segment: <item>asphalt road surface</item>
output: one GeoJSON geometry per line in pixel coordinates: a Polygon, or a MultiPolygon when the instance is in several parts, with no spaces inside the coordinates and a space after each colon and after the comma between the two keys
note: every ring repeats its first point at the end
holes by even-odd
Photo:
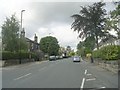
{"type": "Polygon", "coordinates": [[[50,61],[34,62],[32,63],[15,66],[6,67],[2,69],[2,88],[82,88],[92,88],[96,89],[105,88],[118,88],[118,75],[117,73],[113,73],[109,71],[103,69],[95,65],[85,61],[79,62],[73,62],[71,58],[67,58],[69,59],[63,59],[55,61],[50,61]]]}

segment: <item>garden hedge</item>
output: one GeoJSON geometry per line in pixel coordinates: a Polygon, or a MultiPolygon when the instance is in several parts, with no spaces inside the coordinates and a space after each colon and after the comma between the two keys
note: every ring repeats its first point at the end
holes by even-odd
{"type": "Polygon", "coordinates": [[[16,59],[21,59],[19,58],[24,59],[29,59],[30,58],[29,56],[31,53],[31,58],[36,58],[36,54],[34,53],[26,52],[20,51],[22,52],[14,52],[6,51],[2,51],[2,60],[16,59]]]}
{"type": "Polygon", "coordinates": [[[104,60],[116,60],[120,59],[120,46],[116,45],[110,45],[106,46],[101,48],[101,49],[94,51],[93,50],[93,54],[92,52],[94,58],[100,58],[104,60]]]}

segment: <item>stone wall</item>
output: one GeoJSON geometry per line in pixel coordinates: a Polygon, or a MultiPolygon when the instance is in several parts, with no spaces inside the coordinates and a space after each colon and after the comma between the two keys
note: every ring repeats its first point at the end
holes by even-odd
{"type": "MultiPolygon", "coordinates": [[[[18,65],[20,60],[18,59],[12,59],[14,60],[10,59],[12,60],[3,60],[5,61],[0,60],[0,65],[1,67],[14,65],[18,65]]],[[[21,62],[21,64],[25,63],[32,62],[35,60],[33,59],[22,59],[21,62]]]]}
{"type": "Polygon", "coordinates": [[[98,65],[103,68],[110,71],[117,73],[118,71],[119,69],[120,71],[119,62],[120,64],[120,60],[114,61],[107,61],[99,59],[94,59],[94,63],[97,65],[98,65]]]}

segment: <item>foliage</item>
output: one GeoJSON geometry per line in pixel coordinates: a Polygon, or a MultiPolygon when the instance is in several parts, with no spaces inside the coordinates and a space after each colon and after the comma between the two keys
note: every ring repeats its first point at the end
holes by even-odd
{"type": "Polygon", "coordinates": [[[56,38],[51,36],[49,36],[42,38],[40,41],[40,48],[43,52],[48,54],[51,55],[58,55],[59,53],[59,46],[58,42],[56,38]]]}
{"type": "Polygon", "coordinates": [[[19,22],[16,18],[15,15],[13,15],[9,18],[6,18],[6,20],[2,26],[2,40],[5,50],[10,51],[18,51],[18,47],[19,41],[18,43],[19,39],[18,41],[19,37],[19,22]]]}
{"type": "Polygon", "coordinates": [[[94,37],[96,45],[97,45],[97,48],[99,48],[98,44],[98,40],[102,37],[106,35],[105,33],[107,32],[104,31],[104,27],[106,18],[104,16],[106,15],[106,11],[107,10],[103,9],[103,7],[105,4],[106,3],[98,2],[99,3],[95,3],[91,6],[86,7],[85,5],[85,7],[81,7],[82,9],[80,10],[80,14],[75,14],[71,16],[74,18],[74,22],[73,22],[71,27],[75,30],[73,31],[78,31],[79,35],[79,37],[84,39],[85,38],[92,36],[94,37]]]}
{"type": "Polygon", "coordinates": [[[72,50],[69,54],[69,56],[74,56],[76,53],[73,51],[72,50]]]}
{"type": "Polygon", "coordinates": [[[83,42],[79,42],[77,46],[77,47],[79,54],[82,54],[80,55],[84,56],[88,53],[91,53],[94,48],[95,42],[95,40],[93,36],[89,37],[87,37],[83,42]]]}
{"type": "Polygon", "coordinates": [[[120,18],[119,20],[120,10],[120,3],[116,3],[116,9],[110,12],[110,16],[107,18],[105,28],[109,30],[113,29],[114,30],[117,32],[118,36],[119,39],[120,37],[120,29],[118,25],[120,18]]]}
{"type": "Polygon", "coordinates": [[[26,38],[19,38],[19,45],[18,46],[20,50],[22,50],[27,51],[28,49],[28,44],[25,39],[26,38]]]}
{"type": "Polygon", "coordinates": [[[120,46],[112,45],[108,45],[110,46],[106,46],[102,48],[99,50],[94,51],[93,53],[93,57],[96,58],[102,58],[104,60],[118,60],[120,57],[120,46]]]}
{"type": "Polygon", "coordinates": [[[2,60],[6,60],[15,59],[29,59],[30,57],[29,56],[31,53],[31,58],[35,58],[36,56],[36,54],[35,53],[25,52],[26,51],[17,52],[3,51],[2,52],[2,60]]]}
{"type": "Polygon", "coordinates": [[[101,50],[97,50],[92,52],[92,56],[95,58],[101,58],[102,53],[101,50]]]}

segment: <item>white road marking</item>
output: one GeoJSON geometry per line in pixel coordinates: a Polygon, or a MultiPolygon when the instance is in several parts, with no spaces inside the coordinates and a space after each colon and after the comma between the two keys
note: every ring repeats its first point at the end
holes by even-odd
{"type": "Polygon", "coordinates": [[[100,87],[103,88],[107,88],[105,87],[100,87]]]}
{"type": "Polygon", "coordinates": [[[84,85],[85,81],[85,78],[83,78],[81,86],[81,90],[83,90],[84,85]]]}
{"type": "Polygon", "coordinates": [[[13,80],[18,80],[22,78],[30,75],[31,74],[33,73],[29,73],[27,74],[22,76],[15,79],[13,80]]]}
{"type": "Polygon", "coordinates": [[[44,67],[40,69],[39,70],[39,71],[43,70],[48,67],[44,67]]]}
{"type": "Polygon", "coordinates": [[[87,74],[87,76],[93,75],[91,74],[87,74]]]}
{"type": "Polygon", "coordinates": [[[87,70],[85,70],[85,76],[87,74],[87,70]]]}
{"type": "Polygon", "coordinates": [[[86,79],[86,81],[89,81],[96,80],[96,78],[92,78],[90,79],[86,79]]]}

